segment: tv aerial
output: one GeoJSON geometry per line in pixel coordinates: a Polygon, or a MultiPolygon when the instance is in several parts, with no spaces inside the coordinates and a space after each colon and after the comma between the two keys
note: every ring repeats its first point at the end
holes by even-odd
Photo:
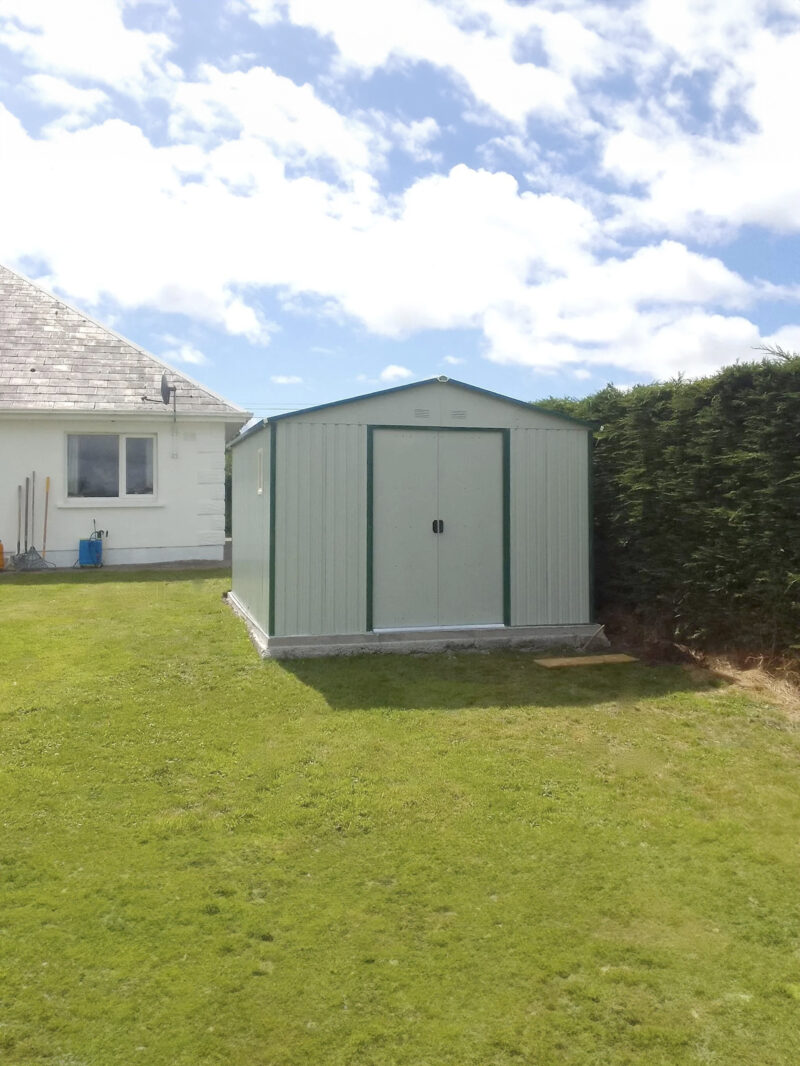
{"type": "Polygon", "coordinates": [[[160,387],[160,392],[161,396],[160,400],[144,396],[141,397],[142,402],[157,403],[162,403],[167,406],[172,398],[173,416],[176,420],[177,415],[176,406],[176,400],[177,386],[168,384],[166,373],[162,373],[160,387]]]}

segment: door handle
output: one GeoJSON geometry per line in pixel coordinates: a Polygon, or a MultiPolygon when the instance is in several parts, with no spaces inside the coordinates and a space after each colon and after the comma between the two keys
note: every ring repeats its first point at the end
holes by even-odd
{"type": "Polygon", "coordinates": [[[432,529],[433,533],[438,534],[443,533],[444,525],[443,521],[439,519],[434,519],[432,523],[432,529]]]}

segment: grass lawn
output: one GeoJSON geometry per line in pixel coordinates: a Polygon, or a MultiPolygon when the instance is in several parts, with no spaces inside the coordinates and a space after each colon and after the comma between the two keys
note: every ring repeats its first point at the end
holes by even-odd
{"type": "Polygon", "coordinates": [[[753,696],[674,667],[614,666],[546,672],[524,654],[362,658],[263,664],[221,598],[229,579],[201,573],[98,573],[23,576],[0,583],[2,769],[0,788],[0,1062],[60,1066],[412,1066],[518,1066],[522,1064],[796,1064],[800,1057],[800,728],[784,712],[753,696]]]}

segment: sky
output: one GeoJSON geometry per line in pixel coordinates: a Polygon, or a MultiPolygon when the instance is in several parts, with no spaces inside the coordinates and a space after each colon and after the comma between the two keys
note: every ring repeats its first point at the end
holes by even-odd
{"type": "Polygon", "coordinates": [[[221,394],[261,416],[443,374],[528,401],[713,371],[725,364],[760,357],[759,344],[800,350],[800,151],[800,4],[793,0],[286,0],[0,0],[0,260],[221,394]]]}

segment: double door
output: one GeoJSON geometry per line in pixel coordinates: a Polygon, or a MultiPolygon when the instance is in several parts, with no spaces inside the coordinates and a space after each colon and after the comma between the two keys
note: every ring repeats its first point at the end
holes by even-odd
{"type": "Polygon", "coordinates": [[[387,629],[492,625],[504,623],[504,431],[375,428],[372,432],[372,629],[387,629]]]}

